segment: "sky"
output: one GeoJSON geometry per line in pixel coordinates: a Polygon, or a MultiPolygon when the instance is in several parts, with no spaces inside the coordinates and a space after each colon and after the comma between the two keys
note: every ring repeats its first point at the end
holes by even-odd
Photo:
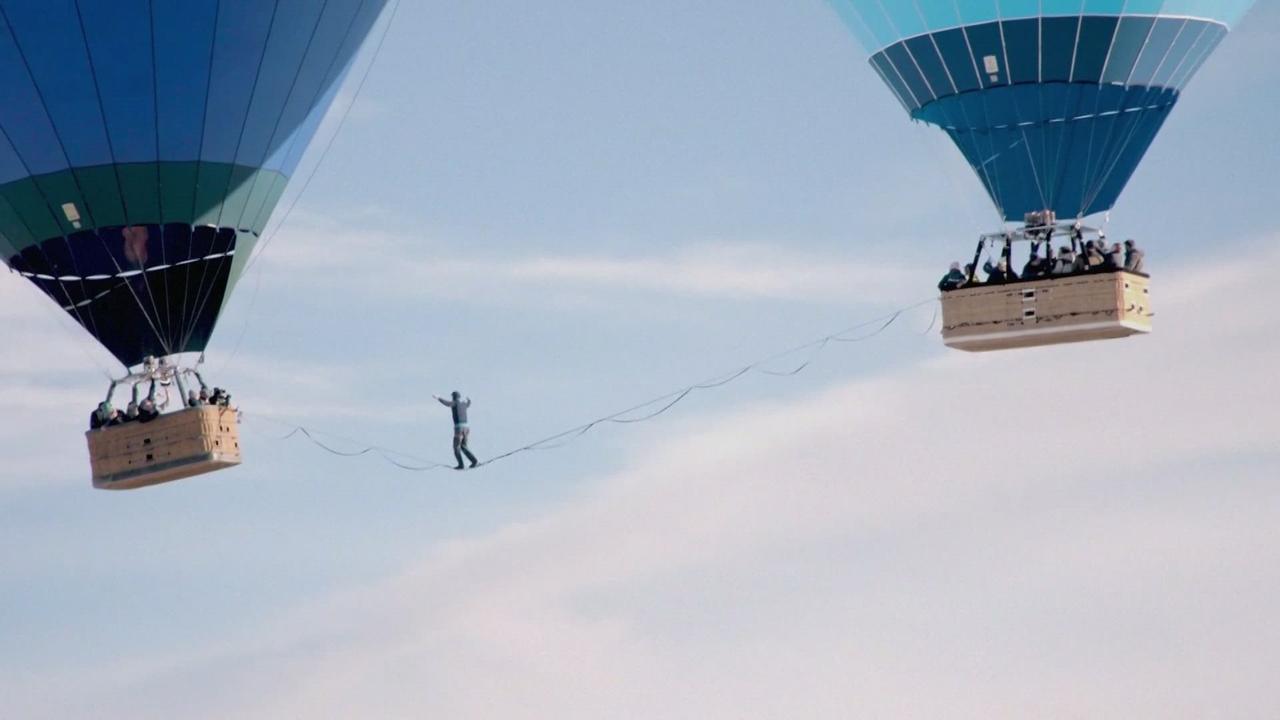
{"type": "MultiPolygon", "coordinates": [[[[18,275],[0,275],[0,455],[0,716],[28,718],[531,717],[1256,718],[1280,715],[1271,669],[1280,664],[1280,629],[1269,601],[1279,591],[1280,321],[1265,311],[1280,304],[1277,199],[1280,5],[1261,1],[1193,82],[1111,217],[1110,235],[1139,239],[1154,275],[1155,334],[1139,339],[977,356],[946,352],[926,305],[866,342],[829,348],[795,378],[752,374],[720,389],[701,391],[649,424],[601,427],[562,449],[523,454],[474,472],[407,473],[373,457],[339,458],[286,433],[300,422],[338,450],[377,444],[432,461],[449,461],[450,418],[429,396],[457,389],[472,397],[473,446],[482,459],[921,300],[998,218],[959,154],[938,131],[910,123],[824,2],[494,2],[404,3],[332,149],[228,307],[209,351],[206,377],[229,388],[245,413],[241,468],[127,494],[91,490],[83,435],[85,415],[104,392],[112,361],[18,275]]],[[[316,144],[327,140],[354,91],[349,86],[316,144]]],[[[787,371],[811,357],[797,353],[767,367],[787,371]]]]}

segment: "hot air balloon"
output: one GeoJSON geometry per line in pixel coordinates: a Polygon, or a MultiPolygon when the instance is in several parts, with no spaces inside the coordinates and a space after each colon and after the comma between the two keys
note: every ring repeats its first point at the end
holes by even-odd
{"type": "MultiPolygon", "coordinates": [[[[1074,253],[1083,253],[1088,242],[1103,243],[1105,234],[1084,224],[1087,217],[1112,210],[1191,78],[1253,4],[1252,0],[830,0],[871,56],[870,64],[912,118],[936,126],[948,134],[973,169],[1003,219],[1018,226],[981,237],[969,279],[974,282],[984,247],[998,249],[1009,263],[1013,241],[1029,240],[1036,252],[1042,243],[1052,259],[1055,234],[1069,239],[1074,253]]],[[[1150,331],[1151,308],[1146,277],[1140,273],[1083,273],[1069,279],[1026,283],[1002,288],[964,289],[944,294],[944,341],[964,350],[987,350],[1119,337],[1150,331]]]]}
{"type": "MultiPolygon", "coordinates": [[[[31,281],[128,368],[142,368],[128,379],[183,383],[178,364],[154,359],[204,351],[232,289],[356,53],[385,6],[385,0],[39,0],[0,0],[0,252],[11,269],[31,281]]],[[[124,487],[201,472],[238,459],[238,441],[183,419],[188,427],[169,435],[182,448],[163,450],[159,421],[147,425],[148,432],[108,443],[105,432],[90,434],[96,485],[124,487]],[[235,454],[213,444],[236,443],[235,454]]],[[[226,418],[209,426],[234,430],[226,418]]]]}

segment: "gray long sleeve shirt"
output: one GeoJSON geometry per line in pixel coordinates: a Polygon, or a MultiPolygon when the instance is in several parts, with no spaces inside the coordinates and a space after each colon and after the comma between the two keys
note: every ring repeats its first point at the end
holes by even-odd
{"type": "Polygon", "coordinates": [[[442,398],[437,398],[440,403],[445,406],[451,408],[453,419],[455,426],[461,426],[468,424],[467,410],[471,404],[471,399],[468,398],[464,401],[455,401],[442,398]]]}
{"type": "Polygon", "coordinates": [[[1140,273],[1144,272],[1144,261],[1145,255],[1143,251],[1135,247],[1126,251],[1125,264],[1125,269],[1131,272],[1140,273]]]}

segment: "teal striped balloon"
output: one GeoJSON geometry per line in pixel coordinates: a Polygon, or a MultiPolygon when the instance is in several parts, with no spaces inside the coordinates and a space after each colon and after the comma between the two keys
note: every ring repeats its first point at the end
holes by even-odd
{"type": "Polygon", "coordinates": [[[1052,210],[1061,218],[1078,218],[1112,209],[1192,77],[1253,4],[1253,0],[829,0],[871,56],[870,63],[911,117],[942,128],[962,151],[1005,220],[1020,221],[1030,212],[1052,210]]]}

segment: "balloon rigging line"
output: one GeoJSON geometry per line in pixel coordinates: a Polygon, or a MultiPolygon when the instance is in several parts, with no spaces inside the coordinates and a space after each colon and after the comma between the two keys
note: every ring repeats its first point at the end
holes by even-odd
{"type": "MultiPolygon", "coordinates": [[[[111,369],[100,360],[94,353],[95,347],[86,335],[67,326],[68,314],[56,311],[56,305],[45,301],[48,296],[30,283],[22,283],[35,289],[40,294],[35,299],[35,304],[53,317],[54,321],[72,340],[72,344],[76,346],[85,357],[97,367],[109,382],[113,379],[111,369]]],[[[88,329],[84,324],[79,326],[81,330],[88,329]]],[[[10,269],[11,274],[16,272],[10,269]]],[[[64,294],[70,299],[64,290],[64,294]]]]}
{"type": "MultiPolygon", "coordinates": [[[[263,232],[263,240],[247,261],[242,274],[247,274],[264,254],[267,248],[290,218],[293,212],[323,164],[359,98],[383,48],[387,36],[400,6],[400,0],[396,0],[390,11],[379,40],[373,51],[371,58],[354,90],[351,101],[347,106],[337,124],[303,183],[282,216],[270,233],[263,232]]],[[[262,271],[259,267],[259,271],[246,313],[246,318],[231,354],[222,366],[222,372],[230,367],[237,354],[247,332],[249,321],[256,303],[261,282],[262,271]]]]}
{"type": "MultiPolygon", "coordinates": [[[[885,332],[906,313],[928,304],[935,304],[933,318],[923,335],[931,333],[938,319],[937,298],[929,298],[901,308],[881,317],[860,323],[801,345],[770,355],[730,372],[689,385],[605,416],[495,455],[477,465],[486,466],[523,453],[561,448],[605,424],[631,425],[651,421],[666,413],[697,391],[723,387],[753,372],[774,377],[794,377],[810,367],[824,351],[834,343],[857,343],[869,340],[885,332]],[[811,350],[811,355],[793,369],[784,371],[768,370],[765,365],[806,350],[811,350]],[[661,404],[659,408],[633,418],[634,413],[661,404]],[[867,328],[873,329],[850,338],[849,334],[867,328]]],[[[453,464],[434,462],[395,450],[309,429],[304,426],[262,415],[247,414],[248,419],[260,419],[289,428],[289,433],[277,439],[283,442],[300,435],[317,447],[333,455],[346,458],[374,455],[400,469],[417,472],[455,468],[453,464]],[[362,446],[359,450],[343,451],[316,438],[318,434],[362,446]],[[419,465],[410,465],[398,459],[426,463],[419,465]]]]}
{"type": "Polygon", "coordinates": [[[257,261],[290,218],[294,210],[316,176],[321,166],[328,155],[357,102],[382,50],[389,31],[400,6],[400,0],[396,0],[390,11],[381,35],[365,70],[353,93],[351,102],[347,106],[333,132],[323,148],[310,172],[278,223],[268,236],[264,231],[264,239],[257,252],[250,257],[246,264],[245,273],[257,261]]]}
{"type": "Polygon", "coordinates": [[[255,277],[253,290],[250,296],[249,303],[246,313],[246,318],[240,329],[237,339],[230,354],[219,370],[219,374],[224,373],[236,356],[247,333],[249,325],[249,318],[256,303],[261,286],[262,277],[265,272],[265,265],[259,269],[255,277]]]}

